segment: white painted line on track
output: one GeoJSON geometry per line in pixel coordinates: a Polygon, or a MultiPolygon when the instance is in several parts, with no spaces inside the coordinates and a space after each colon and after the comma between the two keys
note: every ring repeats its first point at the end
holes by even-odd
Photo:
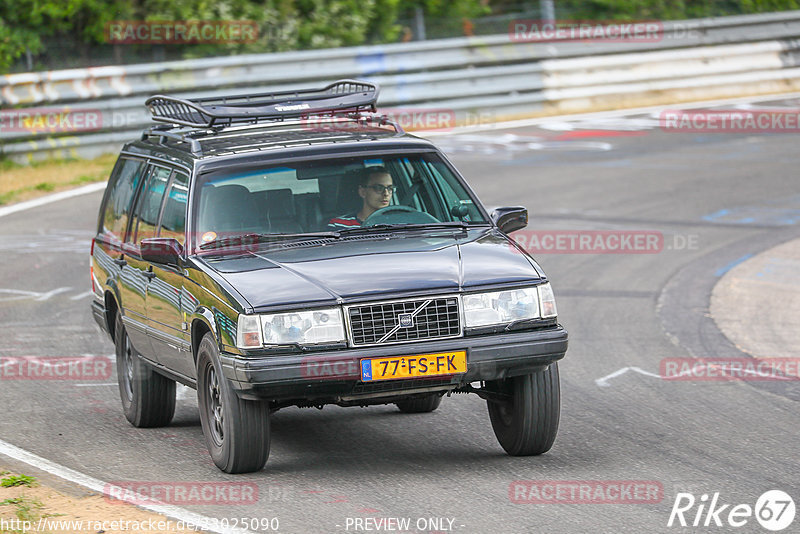
{"type": "Polygon", "coordinates": [[[0,217],[12,214],[18,212],[52,203],[82,195],[104,190],[106,186],[106,182],[100,182],[91,184],[78,188],[49,195],[1,208],[0,209],[0,217]]]}
{"type": "MultiPolygon", "coordinates": [[[[4,441],[0,440],[0,454],[4,455],[61,478],[112,498],[115,490],[120,494],[124,492],[123,488],[119,488],[102,481],[48,460],[4,441]]],[[[202,525],[205,531],[221,534],[256,534],[251,531],[240,529],[212,529],[213,519],[175,506],[166,504],[153,500],[153,504],[138,504],[137,507],[162,515],[174,520],[197,525],[202,525]]]]}
{"type": "Polygon", "coordinates": [[[539,125],[543,123],[589,119],[616,118],[632,115],[645,114],[668,109],[691,109],[729,105],[757,103],[757,102],[795,98],[800,98],[800,92],[778,94],[762,95],[705,101],[668,104],[653,106],[566,115],[558,115],[537,117],[533,118],[491,123],[482,125],[456,127],[445,131],[413,131],[408,133],[421,137],[433,137],[451,135],[456,135],[462,133],[490,130],[511,129],[539,125]]]}
{"type": "Polygon", "coordinates": [[[14,289],[0,288],[0,294],[8,293],[17,296],[0,298],[0,302],[15,301],[17,300],[32,299],[36,301],[46,301],[58,294],[66,292],[72,289],[71,287],[62,287],[44,293],[14,289]]]}
{"type": "Polygon", "coordinates": [[[70,300],[74,301],[82,299],[94,295],[94,291],[87,291],[71,297],[70,296],[70,300]]]}
{"type": "Polygon", "coordinates": [[[45,301],[58,294],[70,291],[73,287],[61,287],[42,294],[35,299],[37,301],[45,301]]]}
{"type": "Polygon", "coordinates": [[[7,294],[18,295],[13,297],[6,297],[0,298],[0,302],[4,302],[17,300],[21,300],[40,297],[42,293],[30,291],[21,290],[13,289],[8,289],[0,288],[0,294],[7,293],[7,294]]]}

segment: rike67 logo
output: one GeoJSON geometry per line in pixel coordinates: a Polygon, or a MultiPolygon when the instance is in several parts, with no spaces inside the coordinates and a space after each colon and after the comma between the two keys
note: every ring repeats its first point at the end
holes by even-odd
{"type": "Polygon", "coordinates": [[[754,517],[763,528],[772,531],[782,531],[793,523],[796,510],[794,501],[788,494],[780,490],[771,490],[762,494],[757,500],[754,507],[748,504],[741,504],[735,505],[725,504],[721,501],[719,492],[715,492],[709,499],[709,494],[702,494],[698,500],[693,494],[680,492],[676,496],[668,521],[667,526],[694,527],[723,527],[727,529],[745,526],[754,517]]]}

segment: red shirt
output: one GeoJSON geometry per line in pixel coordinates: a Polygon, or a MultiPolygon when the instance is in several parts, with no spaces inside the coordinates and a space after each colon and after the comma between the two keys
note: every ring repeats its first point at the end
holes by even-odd
{"type": "Polygon", "coordinates": [[[348,228],[361,226],[363,222],[354,214],[353,215],[349,215],[337,217],[332,218],[328,223],[328,229],[338,230],[348,228]]]}

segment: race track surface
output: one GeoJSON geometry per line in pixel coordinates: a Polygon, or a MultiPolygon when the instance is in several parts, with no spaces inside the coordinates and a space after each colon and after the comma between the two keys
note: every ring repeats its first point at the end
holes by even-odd
{"type": "MultiPolygon", "coordinates": [[[[284,409],[273,415],[271,457],[263,472],[241,476],[224,475],[215,468],[204,446],[194,391],[181,386],[174,424],[162,429],[135,429],[122,416],[110,341],[100,333],[90,315],[88,253],[101,193],[85,195],[0,218],[0,356],[90,356],[108,365],[106,378],[95,380],[0,380],[0,439],[93,477],[110,482],[229,482],[257,487],[255,502],[190,505],[185,508],[216,518],[279,518],[282,533],[363,532],[356,519],[410,518],[409,532],[508,533],[559,532],[667,532],[684,530],[666,525],[677,493],[718,494],[720,504],[754,504],[763,492],[776,488],[800,499],[798,436],[800,382],[667,380],[658,377],[665,358],[744,357],[717,329],[707,311],[713,284],[740,259],[799,236],[800,190],[797,173],[797,134],[665,132],[651,114],[612,119],[550,123],[511,130],[495,130],[435,137],[487,206],[524,205],[530,210],[530,224],[516,238],[529,243],[534,231],[659,232],[663,247],[643,253],[535,253],[555,287],[560,321],[570,332],[570,349],[561,364],[562,409],[560,433],[552,450],[541,457],[513,458],[504,454],[491,431],[485,402],[473,395],[452,395],[432,414],[404,415],[393,406],[364,408],[284,409]],[[559,498],[557,503],[520,502],[514,481],[646,481],[664,490],[657,502],[579,503],[559,498]]],[[[753,517],[738,532],[764,532],[753,517]]],[[[691,531],[731,531],[711,525],[691,531]]],[[[768,104],[797,107],[795,100],[768,104]]],[[[686,519],[694,520],[696,505],[686,519]]]]}

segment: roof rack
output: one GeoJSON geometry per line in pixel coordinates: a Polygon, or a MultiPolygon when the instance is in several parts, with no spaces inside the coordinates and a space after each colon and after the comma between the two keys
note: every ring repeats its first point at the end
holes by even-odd
{"type": "Polygon", "coordinates": [[[314,115],[335,115],[367,111],[375,112],[379,89],[377,84],[355,80],[340,80],[323,88],[195,99],[191,100],[157,94],[145,102],[151,113],[154,121],[195,128],[218,128],[241,123],[254,123],[262,121],[281,121],[291,118],[299,118],[314,115]]]}
{"type": "Polygon", "coordinates": [[[141,134],[141,139],[145,140],[149,137],[159,137],[161,143],[164,143],[164,139],[167,138],[188,143],[193,154],[202,154],[202,149],[198,140],[190,137],[182,133],[168,131],[163,129],[163,126],[156,126],[147,129],[141,134]]]}

